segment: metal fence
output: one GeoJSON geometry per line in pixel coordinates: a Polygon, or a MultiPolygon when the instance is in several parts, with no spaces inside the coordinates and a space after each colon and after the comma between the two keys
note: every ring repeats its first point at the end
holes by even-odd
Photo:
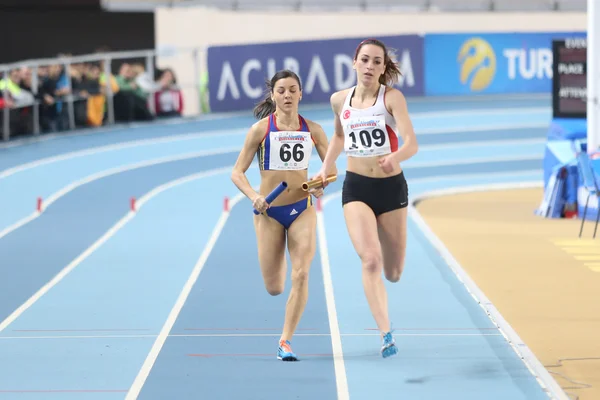
{"type": "Polygon", "coordinates": [[[205,6],[233,10],[256,10],[283,9],[300,11],[305,10],[325,10],[354,9],[366,11],[388,9],[414,11],[586,11],[588,0],[102,0],[105,9],[112,10],[151,10],[158,6],[165,7],[205,6]]]}
{"type": "Polygon", "coordinates": [[[37,135],[44,133],[111,125],[121,122],[115,112],[115,100],[114,83],[123,64],[135,63],[144,66],[144,73],[149,84],[143,91],[149,117],[155,118],[153,95],[164,90],[157,83],[157,71],[169,69],[171,61],[184,59],[184,63],[188,69],[185,80],[178,79],[173,87],[183,93],[184,102],[202,102],[203,91],[201,83],[201,60],[204,54],[204,49],[188,48],[189,49],[149,50],[97,53],[79,56],[29,60],[10,64],[0,65],[0,88],[3,102],[0,111],[0,139],[7,141],[16,134],[37,135]],[[85,90],[73,90],[73,69],[89,68],[86,73],[91,82],[97,85],[98,91],[92,94],[85,90]],[[51,72],[53,67],[55,72],[53,78],[55,82],[61,78],[64,85],[60,94],[50,96],[51,100],[39,91],[51,72]],[[89,124],[86,116],[92,101],[104,108],[100,124],[89,124]],[[48,115],[62,123],[51,123],[45,127],[43,123],[48,115]],[[27,84],[25,88],[21,84],[25,73],[27,77],[27,84]],[[13,79],[15,72],[19,80],[13,79]],[[95,75],[88,71],[95,70],[95,75]]]}

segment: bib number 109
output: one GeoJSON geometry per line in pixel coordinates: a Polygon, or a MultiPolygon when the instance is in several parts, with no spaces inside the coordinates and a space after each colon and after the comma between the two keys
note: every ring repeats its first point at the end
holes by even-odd
{"type": "Polygon", "coordinates": [[[348,149],[351,150],[358,149],[359,147],[357,144],[357,139],[360,141],[361,147],[367,149],[373,147],[384,147],[386,140],[386,136],[384,131],[378,128],[371,131],[363,130],[359,131],[357,135],[354,131],[349,133],[349,137],[351,140],[351,144],[348,149]]]}

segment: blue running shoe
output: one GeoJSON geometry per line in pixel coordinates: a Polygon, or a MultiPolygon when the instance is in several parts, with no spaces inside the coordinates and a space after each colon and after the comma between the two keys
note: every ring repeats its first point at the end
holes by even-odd
{"type": "Polygon", "coordinates": [[[383,340],[383,344],[381,349],[381,353],[383,358],[387,358],[395,355],[398,353],[398,349],[392,336],[392,332],[389,332],[384,335],[383,340]]]}
{"type": "Polygon", "coordinates": [[[280,360],[285,361],[297,361],[299,360],[295,353],[294,353],[291,348],[291,344],[288,340],[282,341],[284,340],[280,340],[277,354],[277,358],[280,360]]]}

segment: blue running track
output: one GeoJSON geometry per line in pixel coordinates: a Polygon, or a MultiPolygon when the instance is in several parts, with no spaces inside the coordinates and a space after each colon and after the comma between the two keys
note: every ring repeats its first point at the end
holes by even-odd
{"type": "MultiPolygon", "coordinates": [[[[511,327],[488,316],[485,309],[493,309],[470,282],[459,278],[461,268],[452,262],[411,205],[406,269],[399,284],[386,283],[399,354],[385,361],[379,355],[380,340],[363,294],[360,264],[346,232],[340,196],[345,157],[338,159],[339,179],[327,189],[319,215],[318,249],[310,271],[310,299],[292,345],[303,361],[285,364],[275,358],[290,281],[282,296],[271,297],[264,289],[258,265],[250,202],[241,196],[228,177],[252,119],[242,114],[45,137],[37,140],[0,146],[0,399],[82,400],[127,399],[310,399],[462,399],[510,400],[567,399],[554,382],[519,342],[517,353],[505,335],[514,340],[511,327]],[[35,212],[37,197],[44,199],[43,213],[35,212]],[[230,212],[223,211],[224,198],[229,198],[230,212]],[[130,199],[135,198],[136,210],[130,211],[130,199]]],[[[408,103],[422,150],[404,165],[412,202],[434,191],[496,186],[541,185],[543,156],[551,110],[549,97],[524,96],[511,98],[467,99],[416,99],[408,103]]],[[[328,107],[305,108],[303,115],[320,123],[331,137],[333,118],[328,107]]],[[[247,173],[253,186],[260,182],[255,164],[247,173]]],[[[315,151],[309,175],[321,167],[315,151]]]]}

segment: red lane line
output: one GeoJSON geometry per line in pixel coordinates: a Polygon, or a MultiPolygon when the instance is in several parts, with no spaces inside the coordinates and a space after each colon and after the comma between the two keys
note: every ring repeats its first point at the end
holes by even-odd
{"type": "MultiPolygon", "coordinates": [[[[498,328],[394,328],[395,331],[410,331],[414,330],[421,331],[450,331],[471,330],[477,330],[475,331],[484,330],[498,330],[498,328]]],[[[378,331],[378,328],[365,328],[365,330],[369,330],[378,331]]]]}
{"type": "Polygon", "coordinates": [[[0,390],[0,393],[116,393],[127,392],[127,389],[117,389],[113,390],[105,389],[107,390],[99,389],[49,389],[47,390],[0,390]]]}
{"type": "Polygon", "coordinates": [[[122,329],[16,329],[12,331],[17,332],[114,332],[135,331],[148,331],[151,329],[130,329],[124,328],[122,329]]]}
{"type": "MultiPolygon", "coordinates": [[[[259,354],[238,354],[232,353],[230,354],[188,354],[188,356],[195,357],[211,358],[212,357],[270,357],[275,355],[271,353],[259,354]]],[[[310,357],[332,357],[334,354],[329,354],[323,353],[325,354],[299,354],[299,356],[310,357]]]]}
{"type": "MultiPolygon", "coordinates": [[[[201,331],[280,331],[282,328],[184,328],[184,330],[201,331]]],[[[316,331],[316,328],[300,328],[295,331],[316,331]]]]}

